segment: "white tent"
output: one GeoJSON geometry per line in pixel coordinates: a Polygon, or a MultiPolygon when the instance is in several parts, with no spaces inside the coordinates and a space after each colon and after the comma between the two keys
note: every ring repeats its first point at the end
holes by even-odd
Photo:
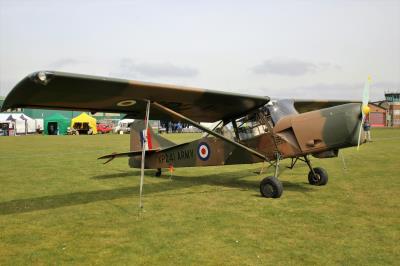
{"type": "Polygon", "coordinates": [[[35,133],[36,131],[36,121],[30,117],[25,115],[26,114],[21,114],[19,117],[22,119],[26,121],[26,133],[30,134],[31,133],[35,133]]]}
{"type": "Polygon", "coordinates": [[[35,129],[38,130],[43,131],[44,129],[44,119],[38,118],[40,119],[34,119],[35,123],[35,129]]]}
{"type": "Polygon", "coordinates": [[[114,128],[114,132],[117,133],[121,133],[119,132],[125,133],[130,131],[130,124],[134,122],[134,119],[123,119],[119,121],[117,126],[114,128]]]}
{"type": "Polygon", "coordinates": [[[11,121],[10,126],[12,127],[14,134],[26,134],[35,133],[36,131],[36,121],[22,113],[1,113],[0,116],[0,121],[11,121]]]}

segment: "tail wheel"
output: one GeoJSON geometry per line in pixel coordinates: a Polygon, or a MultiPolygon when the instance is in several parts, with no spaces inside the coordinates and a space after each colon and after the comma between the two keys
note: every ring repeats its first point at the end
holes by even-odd
{"type": "Polygon", "coordinates": [[[318,167],[317,168],[313,168],[314,172],[314,173],[311,170],[308,175],[308,180],[311,185],[315,185],[320,186],[326,185],[328,182],[328,175],[326,170],[322,168],[318,167]],[[315,173],[315,175],[313,174],[315,173]]]}
{"type": "Polygon", "coordinates": [[[260,184],[260,191],[263,197],[270,198],[280,198],[283,192],[283,187],[281,182],[275,177],[271,176],[272,177],[267,177],[262,180],[260,184]]]}

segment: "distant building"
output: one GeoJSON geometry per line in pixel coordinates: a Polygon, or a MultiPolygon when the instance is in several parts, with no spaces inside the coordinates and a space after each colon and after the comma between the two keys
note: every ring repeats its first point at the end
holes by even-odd
{"type": "Polygon", "coordinates": [[[369,113],[367,118],[369,122],[372,127],[384,127],[388,126],[387,117],[388,113],[388,109],[384,105],[380,104],[383,102],[376,102],[374,103],[369,103],[370,113],[369,113]]]}
{"type": "MultiPolygon", "coordinates": [[[[71,119],[81,114],[83,112],[81,111],[76,111],[54,110],[41,109],[21,108],[15,108],[17,109],[8,110],[6,111],[10,113],[13,112],[23,113],[30,117],[34,119],[44,119],[53,115],[57,113],[62,115],[69,119],[71,119]]],[[[106,120],[110,121],[114,121],[122,119],[125,115],[126,114],[114,113],[109,113],[99,112],[92,115],[94,117],[99,121],[106,120]]],[[[0,96],[0,110],[4,102],[5,98],[5,97],[0,96]]]]}
{"type": "Polygon", "coordinates": [[[400,91],[394,92],[393,92],[387,91],[389,92],[385,92],[385,98],[388,105],[388,126],[395,127],[400,127],[400,91]]]}
{"type": "MultiPolygon", "coordinates": [[[[22,112],[31,117],[35,119],[40,118],[46,119],[45,118],[55,114],[56,113],[60,114],[69,119],[71,119],[81,114],[83,112],[81,111],[74,111],[56,110],[38,109],[24,108],[23,107],[22,112]]],[[[116,113],[110,113],[98,112],[94,114],[90,114],[98,121],[105,120],[118,120],[122,119],[125,115],[124,114],[116,113]]]]}

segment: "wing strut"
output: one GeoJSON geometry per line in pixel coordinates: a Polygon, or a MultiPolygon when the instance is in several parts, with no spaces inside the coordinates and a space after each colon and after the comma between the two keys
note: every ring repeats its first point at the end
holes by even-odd
{"type": "Polygon", "coordinates": [[[146,112],[145,121],[145,130],[143,133],[142,153],[141,162],[141,172],[140,185],[139,204],[139,213],[142,208],[143,208],[142,199],[143,184],[144,178],[145,155],[146,151],[147,141],[147,136],[149,120],[150,106],[150,102],[151,101],[147,100],[146,112]]]}
{"type": "Polygon", "coordinates": [[[197,128],[201,129],[209,134],[214,136],[234,145],[239,147],[264,160],[268,160],[267,157],[252,149],[246,146],[232,140],[216,132],[211,130],[188,118],[156,102],[152,102],[153,107],[154,107],[159,110],[165,112],[169,114],[173,117],[178,119],[179,120],[183,120],[197,128]]]}

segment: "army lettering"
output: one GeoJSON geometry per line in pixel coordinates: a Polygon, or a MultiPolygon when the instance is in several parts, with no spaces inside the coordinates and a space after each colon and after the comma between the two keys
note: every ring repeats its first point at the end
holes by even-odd
{"type": "Polygon", "coordinates": [[[177,151],[171,152],[166,152],[162,154],[158,157],[159,163],[172,163],[175,161],[185,160],[194,158],[194,151],[192,150],[181,150],[177,151]]]}

